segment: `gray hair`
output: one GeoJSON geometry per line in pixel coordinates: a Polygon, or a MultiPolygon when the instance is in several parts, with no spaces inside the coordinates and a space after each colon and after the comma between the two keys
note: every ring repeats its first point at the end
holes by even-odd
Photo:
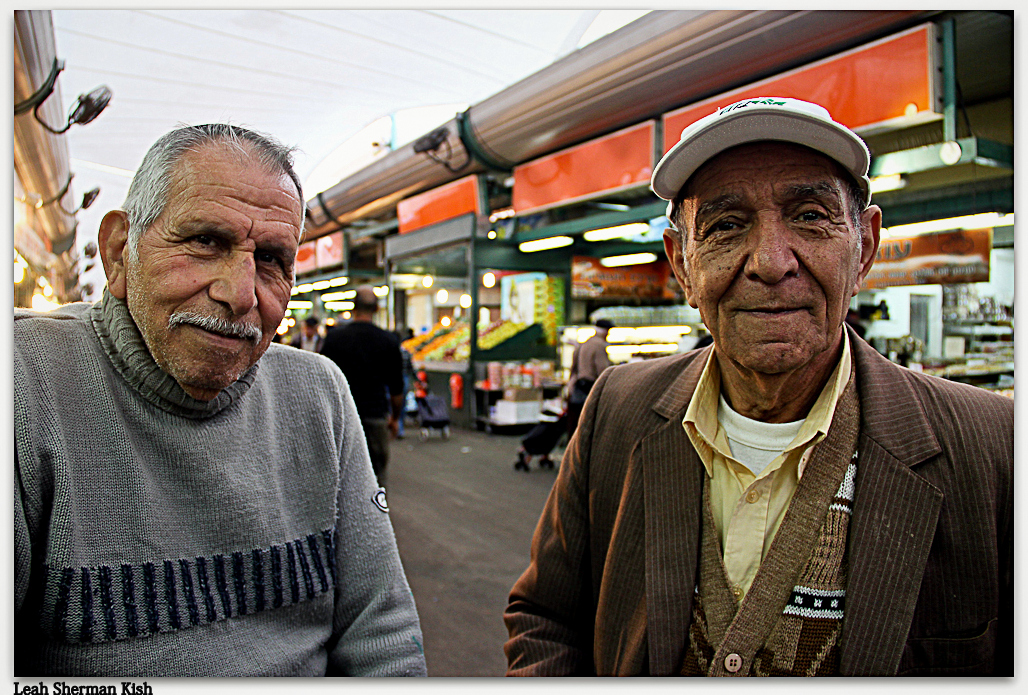
{"type": "MultiPolygon", "coordinates": [[[[144,231],[150,227],[163,212],[167,202],[170,183],[175,167],[184,155],[210,143],[224,144],[244,155],[251,157],[271,170],[278,170],[288,175],[295,186],[302,205],[303,201],[302,186],[293,168],[293,148],[286,147],[272,137],[233,125],[215,123],[195,126],[180,127],[164,135],[151,146],[134,176],[122,207],[128,217],[129,227],[127,248],[130,259],[136,260],[138,242],[144,231]]],[[[303,231],[303,220],[301,220],[301,238],[303,231]]]]}

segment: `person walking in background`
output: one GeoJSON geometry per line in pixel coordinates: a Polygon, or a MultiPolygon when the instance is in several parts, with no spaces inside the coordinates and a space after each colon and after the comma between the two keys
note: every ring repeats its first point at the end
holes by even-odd
{"type": "Polygon", "coordinates": [[[395,334],[380,328],[371,322],[378,307],[378,299],[371,286],[357,287],[351,322],[333,328],[327,333],[320,353],[337,364],[349,383],[366,437],[373,469],[380,485],[385,486],[385,474],[388,461],[390,436],[397,437],[403,408],[403,364],[399,342],[395,334]]]}
{"type": "Polygon", "coordinates": [[[412,410],[416,411],[416,406],[410,390],[415,378],[411,352],[403,346],[403,342],[413,338],[413,329],[407,328],[400,340],[400,346],[402,362],[403,384],[403,391],[402,395],[403,403],[397,426],[397,439],[402,439],[405,435],[405,424],[406,414],[412,410]]]}
{"type": "Polygon", "coordinates": [[[608,344],[606,340],[609,330],[613,327],[613,323],[606,319],[599,319],[594,323],[595,333],[590,338],[576,346],[573,353],[568,385],[568,404],[567,411],[569,436],[574,433],[586,398],[593,384],[599,376],[611,363],[606,351],[608,344]]]}
{"type": "Polygon", "coordinates": [[[301,330],[293,339],[290,343],[291,346],[312,352],[319,352],[323,341],[323,337],[320,333],[320,322],[315,316],[308,316],[301,325],[301,330]]]}

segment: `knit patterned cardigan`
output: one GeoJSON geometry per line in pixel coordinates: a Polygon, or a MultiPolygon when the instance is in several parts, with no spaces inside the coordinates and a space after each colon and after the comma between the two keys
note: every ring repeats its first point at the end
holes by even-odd
{"type": "Polygon", "coordinates": [[[694,600],[689,645],[682,669],[682,675],[837,675],[840,634],[843,629],[847,572],[846,552],[849,520],[852,511],[858,457],[855,450],[860,415],[853,374],[839,400],[828,435],[814,451],[782,523],[748,593],[739,604],[732,594],[711,512],[709,479],[704,483],[699,582],[694,600]]]}
{"type": "Polygon", "coordinates": [[[124,303],[106,293],[101,303],[71,305],[45,315],[16,310],[14,323],[15,519],[15,674],[129,677],[283,675],[425,675],[422,639],[414,602],[400,563],[384,497],[375,484],[362,431],[345,379],[336,367],[318,355],[274,343],[253,368],[210,402],[193,399],[153,362],[124,303]]]}

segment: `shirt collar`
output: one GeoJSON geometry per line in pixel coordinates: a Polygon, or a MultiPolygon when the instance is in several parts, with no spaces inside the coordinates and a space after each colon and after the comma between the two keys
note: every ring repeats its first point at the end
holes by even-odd
{"type": "MultiPolygon", "coordinates": [[[[712,475],[712,468],[715,451],[725,457],[730,455],[727,439],[717,420],[717,415],[721,376],[714,350],[711,350],[685,414],[682,424],[707,470],[708,475],[712,475]]],[[[801,447],[809,447],[823,439],[829,430],[837,403],[850,377],[852,367],[850,343],[847,332],[843,330],[843,349],[835,368],[803,422],[797,435],[787,449],[788,452],[801,447]]],[[[800,462],[798,473],[802,475],[806,462],[805,457],[800,462]]]]}

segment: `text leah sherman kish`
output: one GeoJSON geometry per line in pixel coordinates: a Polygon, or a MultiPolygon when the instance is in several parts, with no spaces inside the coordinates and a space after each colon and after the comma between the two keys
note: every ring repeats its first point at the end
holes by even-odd
{"type": "Polygon", "coordinates": [[[23,685],[16,681],[14,681],[14,695],[153,695],[153,690],[147,683],[121,682],[120,687],[115,685],[74,684],[58,681],[49,686],[45,683],[31,684],[23,685]]]}

